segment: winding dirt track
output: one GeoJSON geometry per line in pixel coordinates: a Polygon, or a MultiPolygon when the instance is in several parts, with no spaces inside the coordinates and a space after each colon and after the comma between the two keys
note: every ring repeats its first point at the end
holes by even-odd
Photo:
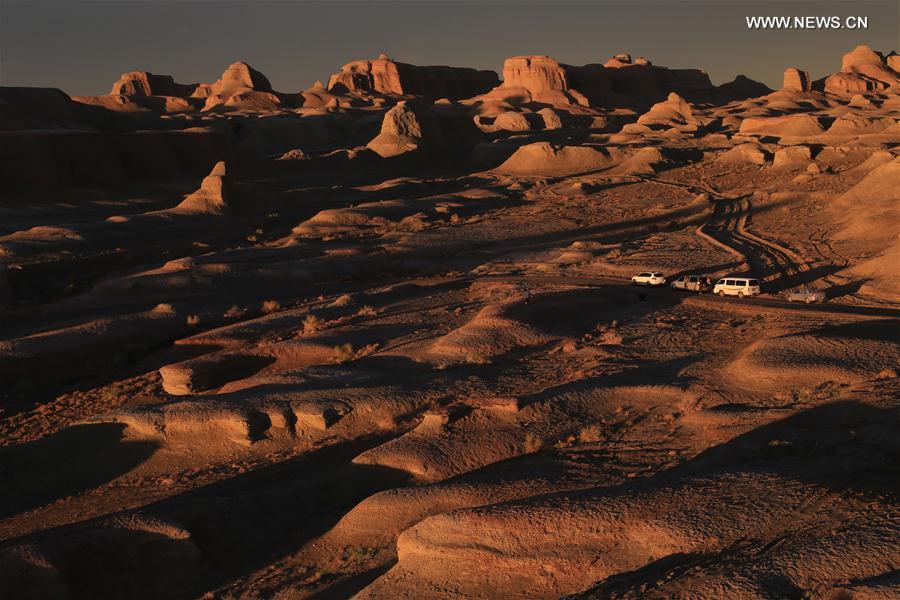
{"type": "Polygon", "coordinates": [[[695,193],[706,193],[715,205],[708,221],[696,229],[696,234],[709,243],[738,257],[746,266],[745,272],[761,278],[765,291],[776,293],[797,284],[792,282],[801,273],[809,270],[809,263],[795,252],[771,240],[766,239],[747,230],[752,214],[751,196],[728,196],[716,190],[702,175],[696,185],[656,178],[651,181],[690,190],[695,193]]]}
{"type": "Polygon", "coordinates": [[[716,200],[713,212],[707,222],[696,231],[704,238],[711,238],[723,246],[743,256],[749,267],[748,272],[759,275],[770,292],[777,292],[789,287],[787,282],[801,272],[809,270],[809,266],[805,260],[794,252],[772,241],[767,240],[748,231],[747,224],[751,217],[752,202],[747,197],[734,200],[716,200]]]}

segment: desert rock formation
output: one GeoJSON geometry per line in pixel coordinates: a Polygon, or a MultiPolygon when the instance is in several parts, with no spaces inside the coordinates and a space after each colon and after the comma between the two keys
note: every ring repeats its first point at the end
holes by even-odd
{"type": "Polygon", "coordinates": [[[409,65],[386,58],[352,62],[326,84],[295,81],[285,93],[245,62],[233,63],[216,82],[186,85],[143,71],[125,73],[107,96],[71,97],[58,89],[0,88],[0,598],[216,599],[373,598],[897,598],[900,379],[897,375],[900,265],[900,99],[895,58],[860,47],[846,55],[841,72],[816,82],[791,67],[777,92],[742,75],[716,88],[699,69],[668,69],[627,53],[577,67],[544,56],[512,56],[501,81],[490,71],[409,65]],[[734,296],[679,290],[668,283],[708,275],[714,281],[757,280],[759,296],[743,285],[734,296]],[[663,272],[667,285],[637,288],[633,275],[663,272]]]}
{"type": "Polygon", "coordinates": [[[785,90],[799,92],[806,92],[811,90],[811,82],[808,73],[794,68],[789,68],[785,70],[783,80],[783,89],[785,90]]]}
{"type": "Polygon", "coordinates": [[[472,97],[488,90],[497,85],[498,79],[495,72],[466,68],[439,66],[418,66],[396,62],[383,54],[376,59],[355,61],[343,66],[340,72],[332,75],[329,79],[327,87],[331,91],[370,94],[418,95],[434,99],[441,98],[455,99],[472,97]]]}
{"type": "Polygon", "coordinates": [[[844,55],[842,59],[841,71],[826,78],[824,82],[824,91],[836,94],[855,94],[883,90],[900,83],[900,73],[895,68],[890,66],[882,54],[874,51],[866,45],[860,45],[850,52],[844,55]]]}

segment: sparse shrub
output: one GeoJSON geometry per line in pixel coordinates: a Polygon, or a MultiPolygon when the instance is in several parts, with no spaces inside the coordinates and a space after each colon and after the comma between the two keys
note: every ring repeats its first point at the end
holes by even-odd
{"type": "Polygon", "coordinates": [[[267,218],[273,219],[277,219],[280,216],[278,212],[271,212],[267,214],[267,218]]]}
{"type": "Polygon", "coordinates": [[[373,343],[362,347],[356,351],[356,358],[360,358],[371,354],[375,352],[379,349],[380,345],[377,343],[373,343]]]}
{"type": "Polygon", "coordinates": [[[791,398],[794,403],[803,404],[807,403],[811,401],[815,398],[815,390],[808,388],[804,388],[800,389],[796,389],[792,391],[792,398],[791,398]]]}
{"type": "Polygon", "coordinates": [[[355,359],[356,355],[353,345],[349,343],[338,345],[333,348],[334,353],[331,359],[331,363],[340,364],[345,363],[355,359]]]}
{"type": "Polygon", "coordinates": [[[616,259],[621,257],[622,253],[620,249],[616,248],[615,248],[608,252],[606,256],[606,257],[612,259],[616,259]]]}
{"type": "Polygon", "coordinates": [[[373,317],[377,315],[377,310],[373,307],[369,305],[365,305],[357,311],[356,316],[365,317],[373,317]]]}
{"type": "Polygon", "coordinates": [[[523,448],[524,452],[529,454],[538,452],[542,449],[544,445],[543,440],[539,437],[529,432],[530,433],[526,433],[525,439],[523,444],[523,448]]]}
{"type": "Polygon", "coordinates": [[[226,318],[240,318],[246,315],[247,311],[246,309],[238,307],[237,305],[234,305],[225,312],[223,316],[226,318]]]}
{"type": "Polygon", "coordinates": [[[258,241],[258,236],[255,234],[251,234],[245,237],[248,242],[255,243],[258,241]]]}
{"type": "Polygon", "coordinates": [[[303,322],[303,334],[308,335],[316,332],[323,328],[324,324],[323,320],[317,316],[313,314],[308,314],[305,318],[303,322]]]}
{"type": "Polygon", "coordinates": [[[796,447],[791,441],[777,439],[773,439],[768,442],[765,454],[770,458],[778,458],[795,455],[798,452],[796,447]]]}
{"type": "Polygon", "coordinates": [[[276,300],[267,300],[262,303],[261,308],[262,314],[269,314],[277,311],[281,309],[280,303],[276,300]]]}
{"type": "Polygon", "coordinates": [[[601,344],[608,345],[621,345],[623,341],[622,335],[616,331],[612,329],[608,329],[601,332],[598,338],[601,344]]]}
{"type": "Polygon", "coordinates": [[[450,218],[450,223],[451,223],[455,225],[460,223],[462,219],[461,218],[457,213],[453,213],[450,218]]]}
{"type": "Polygon", "coordinates": [[[335,299],[331,304],[331,306],[336,307],[341,307],[349,305],[353,303],[353,297],[349,294],[344,294],[335,299]]]}
{"type": "Polygon", "coordinates": [[[370,548],[358,546],[351,546],[345,549],[344,558],[346,561],[353,562],[363,562],[375,555],[375,548],[370,548]]]}
{"type": "Polygon", "coordinates": [[[490,358],[484,355],[479,352],[473,350],[469,350],[466,354],[466,362],[469,364],[486,365],[491,364],[490,358]]]}
{"type": "Polygon", "coordinates": [[[200,323],[200,317],[195,314],[191,314],[187,316],[186,321],[187,325],[191,327],[197,327],[200,323]]]}
{"type": "Polygon", "coordinates": [[[601,441],[603,438],[603,431],[600,424],[593,424],[581,428],[578,434],[578,439],[580,443],[595,443],[601,441]]]}
{"type": "Polygon", "coordinates": [[[884,369],[877,374],[876,379],[880,380],[889,379],[893,379],[897,378],[897,371],[893,368],[888,367],[884,369]]]}

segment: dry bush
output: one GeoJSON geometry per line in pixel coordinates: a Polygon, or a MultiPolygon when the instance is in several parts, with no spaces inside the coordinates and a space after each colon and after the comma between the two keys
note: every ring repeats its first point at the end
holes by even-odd
{"type": "Polygon", "coordinates": [[[578,441],[581,443],[595,443],[601,441],[603,438],[603,430],[600,424],[593,424],[581,428],[578,434],[578,441]]]}
{"type": "Polygon", "coordinates": [[[616,331],[612,329],[608,329],[601,332],[598,338],[600,343],[606,345],[621,345],[623,341],[622,336],[616,331]]]}
{"type": "Polygon", "coordinates": [[[240,318],[246,315],[247,310],[236,305],[234,305],[225,312],[223,316],[226,318],[240,318]]]}
{"type": "Polygon", "coordinates": [[[340,364],[345,363],[355,359],[357,355],[353,345],[349,343],[338,345],[333,348],[334,353],[331,359],[331,363],[340,364]]]}
{"type": "Polygon", "coordinates": [[[536,436],[531,433],[526,433],[523,445],[523,449],[526,454],[535,453],[541,450],[544,445],[543,441],[540,437],[536,436]]]}
{"type": "Polygon", "coordinates": [[[267,300],[262,303],[261,308],[262,314],[269,314],[277,311],[281,309],[280,303],[276,300],[267,300]]]}
{"type": "Polygon", "coordinates": [[[172,305],[168,303],[160,303],[153,308],[152,312],[159,314],[175,314],[175,311],[172,305]]]}
{"type": "Polygon", "coordinates": [[[893,368],[888,367],[884,369],[877,374],[876,379],[880,380],[889,379],[893,379],[897,378],[897,371],[893,368]]]}
{"type": "Polygon", "coordinates": [[[349,294],[343,294],[331,303],[330,306],[335,307],[341,307],[349,305],[354,302],[353,297],[349,294]]]}
{"type": "Polygon", "coordinates": [[[186,321],[187,325],[191,327],[197,327],[200,323],[200,319],[199,315],[193,314],[187,315],[186,321]]]}
{"type": "Polygon", "coordinates": [[[479,365],[487,365],[491,364],[491,358],[473,350],[469,350],[466,354],[466,361],[468,364],[479,365]]]}
{"type": "Polygon", "coordinates": [[[373,307],[369,305],[365,305],[357,311],[356,316],[365,317],[373,317],[377,315],[377,310],[373,307]]]}
{"type": "Polygon", "coordinates": [[[320,318],[313,314],[308,314],[303,321],[303,334],[308,335],[316,332],[323,328],[325,322],[320,318]]]}

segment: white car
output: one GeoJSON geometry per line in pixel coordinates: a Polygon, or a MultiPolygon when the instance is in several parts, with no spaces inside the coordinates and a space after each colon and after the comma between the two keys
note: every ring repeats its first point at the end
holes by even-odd
{"type": "Polygon", "coordinates": [[[713,289],[713,293],[723,296],[729,295],[741,298],[746,297],[756,296],[760,294],[759,280],[755,278],[739,277],[726,277],[718,281],[713,289]]]}
{"type": "Polygon", "coordinates": [[[631,281],[633,285],[660,286],[665,284],[666,280],[662,273],[656,272],[641,272],[632,277],[631,281]]]}

